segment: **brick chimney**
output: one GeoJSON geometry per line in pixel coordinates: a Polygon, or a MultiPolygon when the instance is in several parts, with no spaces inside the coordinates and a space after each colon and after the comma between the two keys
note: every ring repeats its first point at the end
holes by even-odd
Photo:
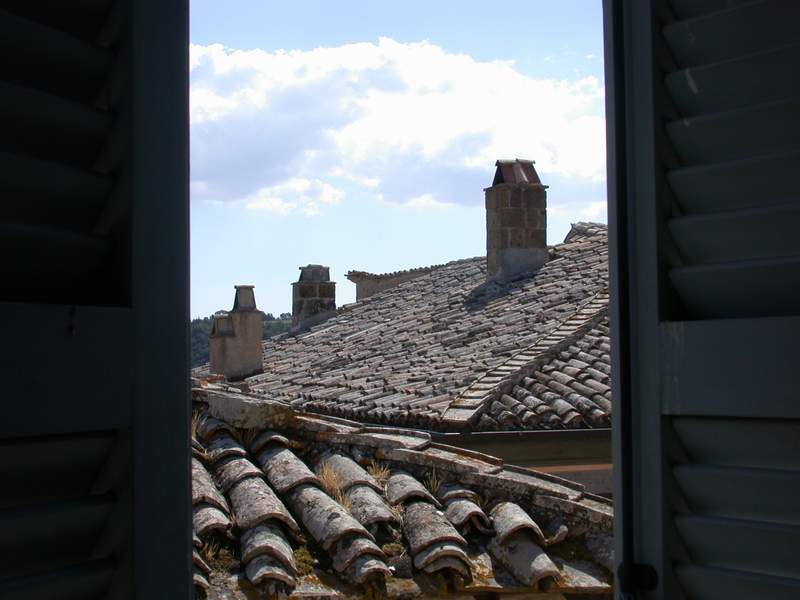
{"type": "Polygon", "coordinates": [[[489,280],[508,281],[537,270],[547,261],[548,253],[546,238],[546,186],[542,184],[531,160],[497,160],[495,176],[491,187],[484,189],[487,218],[487,267],[489,280]]]}
{"type": "Polygon", "coordinates": [[[301,273],[298,281],[292,284],[293,289],[292,316],[293,331],[299,331],[322,322],[334,314],[336,309],[335,292],[335,282],[330,282],[329,267],[318,265],[308,265],[300,268],[301,273]]]}
{"type": "Polygon", "coordinates": [[[262,315],[257,309],[252,285],[237,285],[233,310],[229,312],[220,311],[214,315],[211,332],[209,336],[210,368],[211,373],[224,375],[228,380],[238,380],[262,371],[262,315]]]}

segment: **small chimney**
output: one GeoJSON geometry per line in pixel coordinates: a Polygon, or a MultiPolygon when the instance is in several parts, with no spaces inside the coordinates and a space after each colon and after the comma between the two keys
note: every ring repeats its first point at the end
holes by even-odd
{"type": "Polygon", "coordinates": [[[548,255],[546,240],[546,186],[542,185],[531,160],[497,160],[495,176],[491,187],[484,189],[487,218],[487,267],[489,280],[508,281],[537,270],[547,261],[548,255]]]}
{"type": "Polygon", "coordinates": [[[262,371],[262,315],[257,309],[252,285],[237,285],[233,309],[229,312],[220,311],[213,316],[212,327],[209,337],[210,367],[211,373],[224,375],[228,380],[238,380],[262,371]]]}
{"type": "Polygon", "coordinates": [[[298,281],[292,284],[293,290],[292,317],[293,331],[297,332],[322,322],[334,314],[336,310],[335,291],[335,282],[330,282],[329,267],[318,265],[308,265],[300,268],[301,273],[298,281]]]}

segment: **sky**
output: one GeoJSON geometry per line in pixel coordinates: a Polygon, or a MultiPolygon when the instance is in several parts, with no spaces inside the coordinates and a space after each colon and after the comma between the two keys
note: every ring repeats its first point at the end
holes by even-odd
{"type": "Polygon", "coordinates": [[[355,286],[344,277],[349,269],[381,273],[485,255],[485,214],[482,189],[491,184],[497,158],[531,158],[548,189],[548,244],[561,242],[572,221],[606,221],[604,98],[601,0],[530,0],[518,7],[473,0],[295,0],[288,2],[257,0],[191,0],[190,95],[191,151],[191,313],[194,318],[232,307],[234,284],[254,284],[259,308],[276,315],[291,311],[291,282],[297,280],[300,265],[324,263],[337,283],[337,305],[355,301],[355,286]]]}

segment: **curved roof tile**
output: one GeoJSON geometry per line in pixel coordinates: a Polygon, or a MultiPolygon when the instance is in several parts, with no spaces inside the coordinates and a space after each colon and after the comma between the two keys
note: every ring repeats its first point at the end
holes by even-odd
{"type": "MultiPolygon", "coordinates": [[[[263,427],[243,430],[231,423],[192,443],[200,448],[192,472],[195,546],[199,549],[193,575],[198,595],[214,600],[229,597],[232,590],[254,586],[269,594],[286,594],[291,597],[352,597],[368,591],[376,597],[397,598],[415,588],[423,599],[427,591],[442,589],[433,577],[444,577],[455,593],[546,591],[609,594],[611,577],[603,565],[609,565],[612,511],[610,501],[587,494],[582,487],[549,475],[503,464],[501,460],[433,442],[417,432],[371,427],[289,409],[279,415],[262,410],[263,427]],[[312,467],[338,457],[329,468],[335,474],[315,476],[292,486],[276,485],[253,465],[253,454],[220,458],[204,449],[219,446],[218,437],[253,441],[264,461],[264,471],[312,473],[312,467]],[[225,511],[207,501],[232,507],[233,524],[225,511]],[[572,558],[576,548],[591,561],[577,562],[572,558]],[[494,524],[480,506],[493,506],[494,524]],[[445,504],[441,508],[430,490],[436,490],[445,504]],[[375,443],[382,435],[392,440],[390,445],[375,443]],[[514,514],[503,516],[503,507],[513,506],[514,514]],[[386,518],[372,519],[377,510],[386,518]],[[292,460],[279,459],[288,451],[292,460]]],[[[220,385],[196,382],[193,395],[197,417],[207,422],[222,415],[221,405],[227,402],[232,414],[260,399],[226,391],[220,385]]],[[[242,422],[253,423],[249,415],[242,422]]]]}

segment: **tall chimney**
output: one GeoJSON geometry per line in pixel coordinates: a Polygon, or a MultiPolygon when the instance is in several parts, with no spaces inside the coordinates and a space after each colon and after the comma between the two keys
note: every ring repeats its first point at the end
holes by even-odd
{"type": "Polygon", "coordinates": [[[293,290],[292,317],[293,331],[298,331],[322,322],[334,314],[336,309],[335,292],[335,282],[330,282],[329,267],[320,265],[308,265],[300,268],[301,273],[297,282],[292,283],[293,290]]]}
{"type": "Polygon", "coordinates": [[[547,261],[548,255],[546,240],[546,186],[542,185],[531,160],[516,159],[512,160],[497,160],[496,171],[492,186],[484,190],[487,216],[487,267],[489,280],[508,281],[537,270],[547,261]]]}
{"type": "Polygon", "coordinates": [[[229,312],[220,311],[214,315],[211,332],[209,336],[210,368],[211,373],[224,375],[228,380],[238,380],[262,371],[262,315],[257,309],[252,285],[237,285],[233,310],[229,312]]]}

